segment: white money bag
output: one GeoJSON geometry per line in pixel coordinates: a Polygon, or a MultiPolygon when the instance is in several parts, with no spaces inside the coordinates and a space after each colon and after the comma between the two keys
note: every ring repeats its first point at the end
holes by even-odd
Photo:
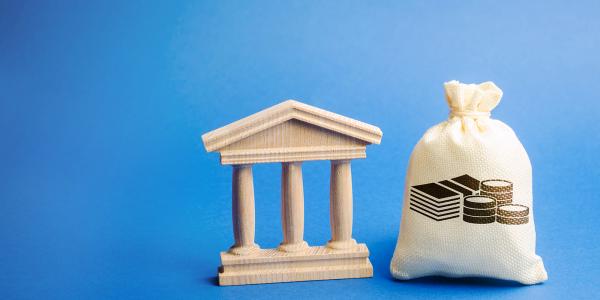
{"type": "Polygon", "coordinates": [[[535,284],[547,280],[547,275],[541,258],[535,252],[536,238],[533,215],[532,196],[532,169],[527,153],[512,129],[504,123],[490,118],[490,112],[500,101],[503,92],[492,82],[478,84],[462,84],[456,81],[445,82],[446,99],[451,111],[449,119],[427,130],[412,152],[406,178],[400,233],[390,268],[392,275],[398,279],[409,279],[427,276],[468,277],[484,277],[515,281],[525,284],[535,284]]]}

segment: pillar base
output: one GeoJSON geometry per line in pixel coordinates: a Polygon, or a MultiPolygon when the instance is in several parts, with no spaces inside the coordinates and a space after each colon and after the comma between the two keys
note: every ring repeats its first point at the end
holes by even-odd
{"type": "Polygon", "coordinates": [[[228,251],[228,253],[235,255],[243,256],[244,255],[248,255],[260,250],[260,248],[258,244],[252,244],[254,245],[235,246],[237,245],[232,246],[228,251]]]}
{"type": "Polygon", "coordinates": [[[221,259],[222,265],[219,269],[218,279],[221,286],[301,281],[352,278],[364,278],[373,276],[373,268],[369,258],[369,251],[365,244],[358,244],[355,248],[343,250],[334,250],[325,246],[310,247],[303,251],[293,253],[283,252],[276,249],[260,249],[247,256],[238,256],[225,252],[221,252],[221,259]]]}
{"type": "Polygon", "coordinates": [[[286,244],[282,243],[278,246],[277,250],[285,252],[296,252],[303,251],[309,248],[309,247],[306,241],[302,241],[302,242],[291,244],[286,244]]]}
{"type": "Polygon", "coordinates": [[[356,240],[352,239],[348,240],[340,241],[336,241],[330,240],[327,245],[328,248],[339,250],[342,249],[350,249],[356,247],[357,247],[358,244],[357,244],[356,240]]]}

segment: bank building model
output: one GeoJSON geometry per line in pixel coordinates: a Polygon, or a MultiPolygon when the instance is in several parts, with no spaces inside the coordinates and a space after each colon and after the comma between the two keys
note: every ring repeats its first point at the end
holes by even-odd
{"type": "Polygon", "coordinates": [[[234,244],[229,250],[220,253],[221,263],[218,275],[219,285],[237,285],[282,282],[372,277],[373,271],[367,246],[363,243],[357,243],[352,237],[353,202],[351,164],[351,159],[366,158],[366,145],[381,143],[382,131],[374,126],[293,100],[288,100],[264,110],[203,135],[202,139],[207,152],[219,152],[221,165],[232,165],[232,208],[234,244]],[[281,219],[284,239],[276,249],[261,249],[255,242],[255,221],[254,190],[252,166],[259,163],[281,163],[281,219]],[[303,240],[304,222],[304,202],[302,161],[329,160],[331,165],[330,184],[330,213],[331,239],[322,246],[310,246],[303,240]]]}

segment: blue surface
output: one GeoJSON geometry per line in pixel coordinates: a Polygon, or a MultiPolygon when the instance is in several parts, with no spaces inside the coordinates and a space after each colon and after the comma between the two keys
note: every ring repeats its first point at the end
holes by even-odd
{"type": "MultiPolygon", "coordinates": [[[[126,1],[91,3],[0,2],[0,299],[160,299],[322,298],[466,298],[555,299],[600,297],[600,239],[599,235],[600,181],[600,100],[600,7],[596,1],[559,2],[553,1],[506,2],[458,1],[384,1],[368,5],[357,2],[198,2],[158,3],[126,1]],[[373,279],[308,282],[221,288],[214,285],[219,252],[232,244],[230,209],[230,168],[218,164],[218,155],[205,153],[199,135],[290,97],[379,126],[384,132],[382,144],[368,148],[368,159],[353,162],[355,206],[354,237],[370,246],[375,272],[373,279]],[[495,81],[506,94],[493,116],[506,122],[517,132],[533,161],[538,253],[543,257],[551,279],[545,284],[527,287],[489,280],[454,280],[435,278],[405,282],[394,281],[387,270],[398,234],[403,185],[410,150],[426,129],[448,117],[441,83],[454,78],[466,82],[495,81]]],[[[257,243],[272,248],[281,241],[278,164],[255,166],[257,243]]],[[[328,162],[305,163],[306,241],[320,245],[329,238],[328,211],[328,162]]]]}

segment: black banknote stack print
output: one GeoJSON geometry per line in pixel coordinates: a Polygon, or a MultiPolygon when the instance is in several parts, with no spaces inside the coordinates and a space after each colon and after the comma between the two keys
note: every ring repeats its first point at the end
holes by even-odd
{"type": "Polygon", "coordinates": [[[441,221],[459,217],[460,211],[460,194],[441,185],[434,183],[429,183],[411,187],[410,200],[410,209],[431,219],[437,221],[441,221]]]}

